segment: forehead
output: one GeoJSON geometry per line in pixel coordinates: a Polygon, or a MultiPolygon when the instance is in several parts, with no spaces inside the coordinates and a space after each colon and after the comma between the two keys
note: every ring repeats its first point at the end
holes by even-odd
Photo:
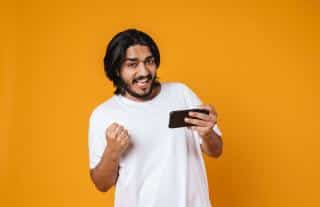
{"type": "Polygon", "coordinates": [[[152,54],[148,46],[142,45],[134,45],[127,48],[126,53],[126,58],[136,58],[143,59],[147,57],[152,55],[152,54]]]}

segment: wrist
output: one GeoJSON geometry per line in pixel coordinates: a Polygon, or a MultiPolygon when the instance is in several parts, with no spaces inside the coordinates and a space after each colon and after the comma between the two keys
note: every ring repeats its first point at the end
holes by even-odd
{"type": "Polygon", "coordinates": [[[114,160],[119,160],[121,156],[121,153],[118,151],[107,146],[105,150],[104,155],[105,155],[112,158],[114,160]]]}

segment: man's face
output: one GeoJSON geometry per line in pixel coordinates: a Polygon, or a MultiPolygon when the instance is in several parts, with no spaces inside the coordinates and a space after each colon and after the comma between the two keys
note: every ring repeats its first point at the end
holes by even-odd
{"type": "Polygon", "coordinates": [[[140,45],[134,45],[129,47],[126,51],[126,56],[125,60],[120,69],[120,76],[122,80],[125,84],[126,92],[125,96],[139,99],[143,100],[148,98],[152,93],[154,87],[154,83],[156,78],[156,67],[155,60],[148,46],[140,45]]]}

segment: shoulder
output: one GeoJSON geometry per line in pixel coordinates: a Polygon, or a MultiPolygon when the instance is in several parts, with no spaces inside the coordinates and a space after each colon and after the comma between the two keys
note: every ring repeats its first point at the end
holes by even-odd
{"type": "Polygon", "coordinates": [[[165,82],[161,84],[163,85],[163,86],[170,90],[177,90],[181,92],[187,92],[191,90],[191,88],[186,84],[182,82],[165,82]]]}
{"type": "Polygon", "coordinates": [[[117,103],[116,103],[115,99],[115,95],[112,96],[112,97],[95,106],[91,112],[90,117],[90,122],[94,122],[99,120],[104,117],[105,117],[105,115],[109,113],[110,110],[114,109],[117,103]]]}

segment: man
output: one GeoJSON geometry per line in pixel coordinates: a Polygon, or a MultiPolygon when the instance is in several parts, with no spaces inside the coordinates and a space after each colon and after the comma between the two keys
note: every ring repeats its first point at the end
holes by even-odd
{"type": "Polygon", "coordinates": [[[203,105],[197,96],[187,85],[178,82],[160,83],[157,79],[157,70],[160,64],[160,54],[157,46],[150,36],[143,32],[135,29],[129,29],[116,34],[108,45],[104,60],[105,72],[116,88],[115,93],[112,97],[95,108],[91,114],[89,126],[89,143],[90,177],[99,191],[106,192],[114,185],[116,186],[115,197],[115,207],[211,207],[206,174],[202,153],[203,152],[212,157],[219,157],[222,152],[222,144],[221,133],[217,125],[217,115],[213,107],[209,105],[203,105]],[[189,114],[191,118],[184,121],[195,125],[191,127],[169,128],[168,124],[170,111],[195,107],[209,110],[209,115],[196,112],[189,114]]]}

